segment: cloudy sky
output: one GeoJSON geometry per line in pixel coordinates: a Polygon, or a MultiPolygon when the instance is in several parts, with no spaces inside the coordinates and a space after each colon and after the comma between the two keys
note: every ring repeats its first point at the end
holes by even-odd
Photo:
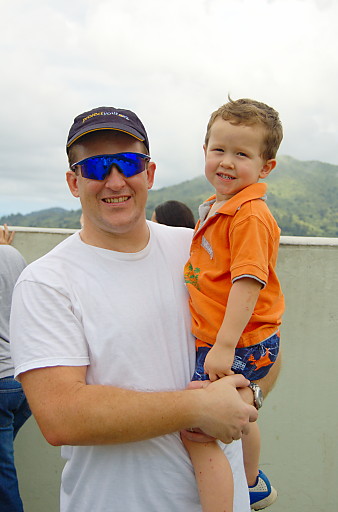
{"type": "Polygon", "coordinates": [[[140,116],[147,128],[151,144],[151,154],[157,165],[156,188],[182,182],[203,173],[202,143],[209,114],[226,101],[228,93],[234,98],[249,97],[268,103],[280,112],[285,134],[280,153],[302,160],[319,160],[338,165],[338,39],[337,34],[338,0],[134,0],[0,0],[0,50],[1,54],[0,105],[0,215],[29,212],[57,206],[75,210],[81,206],[67,189],[64,177],[67,166],[64,146],[68,131],[74,117],[81,112],[103,105],[132,109],[140,116]]]}

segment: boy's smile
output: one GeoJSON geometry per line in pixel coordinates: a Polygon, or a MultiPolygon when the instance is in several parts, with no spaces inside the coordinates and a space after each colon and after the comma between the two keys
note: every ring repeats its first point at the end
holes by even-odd
{"type": "Polygon", "coordinates": [[[205,173],[208,180],[214,187],[216,192],[216,201],[226,201],[246,187],[266,177],[276,165],[276,161],[273,159],[266,161],[262,158],[265,130],[261,125],[254,125],[250,126],[233,124],[220,118],[217,118],[211,128],[209,141],[207,146],[204,146],[205,156],[205,173]]]}

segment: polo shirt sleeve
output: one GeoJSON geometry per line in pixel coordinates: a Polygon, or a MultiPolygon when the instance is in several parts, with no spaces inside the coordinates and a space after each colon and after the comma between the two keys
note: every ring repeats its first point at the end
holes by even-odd
{"type": "Polygon", "coordinates": [[[230,269],[232,282],[243,277],[252,277],[260,281],[265,286],[268,280],[270,255],[272,251],[273,239],[268,224],[261,219],[253,215],[250,215],[239,221],[233,223],[233,227],[230,231],[230,244],[231,262],[230,269]]]}

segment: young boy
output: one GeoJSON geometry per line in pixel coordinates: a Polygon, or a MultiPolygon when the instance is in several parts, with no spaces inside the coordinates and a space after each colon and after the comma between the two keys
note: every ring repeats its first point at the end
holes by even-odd
{"type": "MultiPolygon", "coordinates": [[[[267,177],[276,165],[275,157],[283,136],[282,128],[277,111],[262,103],[247,98],[234,101],[229,98],[228,102],[211,115],[204,143],[206,177],[215,189],[215,194],[200,206],[200,219],[197,224],[191,247],[190,258],[185,267],[185,279],[190,296],[190,305],[192,316],[192,331],[196,338],[197,361],[193,380],[215,380],[233,373],[241,373],[250,380],[256,407],[260,407],[263,399],[256,381],[264,377],[276,359],[279,347],[279,328],[284,307],[284,299],[275,270],[279,243],[280,231],[265,202],[267,186],[257,181],[267,177]]],[[[202,506],[204,512],[232,511],[232,477],[230,467],[216,443],[195,443],[182,438],[194,465],[202,506]]],[[[255,423],[250,425],[250,433],[243,437],[244,460],[250,495],[251,508],[260,510],[272,504],[278,496],[266,476],[258,469],[260,446],[259,427],[255,423]]]]}

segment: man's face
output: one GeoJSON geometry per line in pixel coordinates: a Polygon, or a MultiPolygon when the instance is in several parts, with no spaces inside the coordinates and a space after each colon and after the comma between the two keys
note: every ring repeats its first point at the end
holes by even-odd
{"type": "MultiPolygon", "coordinates": [[[[87,243],[103,247],[107,247],[107,239],[124,237],[131,238],[138,235],[145,227],[145,208],[149,189],[153,186],[155,167],[155,163],[150,161],[145,171],[129,178],[125,177],[116,167],[112,167],[110,174],[102,181],[83,178],[80,172],[67,171],[67,180],[70,190],[75,197],[79,197],[82,205],[84,227],[83,232],[83,238],[87,243]]],[[[144,153],[143,144],[129,135],[117,132],[105,132],[95,132],[80,139],[72,151],[72,157],[73,163],[95,155],[110,154],[125,152],[133,152],[144,153]]]]}

